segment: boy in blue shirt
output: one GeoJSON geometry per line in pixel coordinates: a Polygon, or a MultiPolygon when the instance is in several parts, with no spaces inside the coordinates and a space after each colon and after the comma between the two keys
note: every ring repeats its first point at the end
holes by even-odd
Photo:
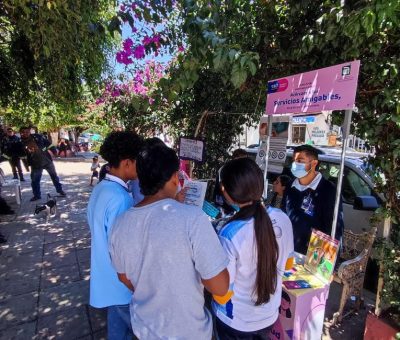
{"type": "Polygon", "coordinates": [[[108,240],[114,220],[134,204],[126,182],[137,178],[136,167],[136,158],[142,146],[142,139],[133,132],[112,132],[105,140],[100,149],[101,156],[109,162],[110,170],[104,179],[95,187],[91,195],[88,206],[87,215],[91,233],[91,268],[90,291],[90,305],[96,308],[108,308],[107,324],[108,328],[108,339],[123,339],[130,338],[132,334],[130,323],[129,304],[132,293],[125,285],[120,282],[112,265],[108,249],[108,240]]]}

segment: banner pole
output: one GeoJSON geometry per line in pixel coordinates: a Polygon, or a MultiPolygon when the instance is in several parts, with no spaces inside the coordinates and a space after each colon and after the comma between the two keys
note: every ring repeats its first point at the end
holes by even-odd
{"type": "Polygon", "coordinates": [[[267,139],[266,141],[267,145],[265,159],[264,179],[264,198],[267,198],[268,190],[268,179],[267,175],[268,171],[269,153],[270,149],[270,140],[272,132],[272,115],[268,115],[268,119],[267,122],[268,126],[267,139]]]}
{"type": "Polygon", "coordinates": [[[344,171],[345,161],[346,149],[348,141],[350,131],[350,127],[352,116],[352,110],[346,110],[345,113],[344,128],[342,132],[342,150],[341,157],[340,170],[338,176],[338,180],[337,184],[334,211],[332,225],[331,237],[335,239],[335,235],[337,226],[337,222],[339,211],[339,203],[340,205],[342,187],[344,171]]]}

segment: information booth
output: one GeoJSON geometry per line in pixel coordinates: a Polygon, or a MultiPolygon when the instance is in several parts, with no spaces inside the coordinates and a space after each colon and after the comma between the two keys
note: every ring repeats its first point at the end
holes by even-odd
{"type": "Polygon", "coordinates": [[[326,302],[329,294],[329,287],[338,251],[339,242],[319,231],[313,230],[311,236],[307,255],[296,254],[295,258],[295,262],[291,268],[285,272],[280,310],[278,319],[273,328],[272,333],[272,339],[320,339],[322,334],[326,302]]]}
{"type": "Polygon", "coordinates": [[[296,253],[294,264],[288,266],[283,281],[282,302],[278,319],[272,330],[273,339],[321,339],[325,312],[325,307],[329,292],[329,288],[339,246],[339,242],[334,239],[340,200],[347,141],[349,134],[352,112],[356,109],[355,102],[360,61],[353,61],[326,68],[273,80],[268,82],[266,113],[262,120],[267,132],[261,142],[257,159],[263,163],[261,167],[264,171],[266,198],[268,187],[267,172],[271,166],[275,166],[274,161],[275,155],[279,155],[282,151],[282,145],[278,146],[280,150],[274,150],[276,142],[271,144],[271,137],[274,137],[272,116],[292,117],[299,114],[320,112],[324,110],[345,110],[345,117],[343,130],[341,164],[338,180],[331,237],[313,229],[306,257],[296,253]]]}

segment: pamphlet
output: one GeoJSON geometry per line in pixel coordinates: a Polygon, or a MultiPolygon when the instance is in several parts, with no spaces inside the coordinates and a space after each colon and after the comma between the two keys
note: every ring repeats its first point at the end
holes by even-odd
{"type": "Polygon", "coordinates": [[[214,218],[215,219],[220,213],[219,209],[218,209],[213,205],[209,202],[205,200],[204,199],[204,203],[202,208],[205,213],[212,218],[214,218]]]}
{"type": "Polygon", "coordinates": [[[312,286],[305,280],[296,280],[292,281],[286,280],[288,281],[283,281],[283,285],[288,289],[303,289],[312,288],[312,286]]]}
{"type": "Polygon", "coordinates": [[[327,235],[320,231],[313,229],[310,240],[305,261],[304,266],[307,270],[316,276],[322,281],[326,283],[330,282],[337,256],[339,244],[339,242],[327,235]]]}
{"type": "Polygon", "coordinates": [[[207,188],[207,182],[199,181],[185,181],[184,188],[186,188],[186,193],[184,203],[189,205],[193,205],[197,206],[201,208],[203,207],[204,200],[207,188]]]}

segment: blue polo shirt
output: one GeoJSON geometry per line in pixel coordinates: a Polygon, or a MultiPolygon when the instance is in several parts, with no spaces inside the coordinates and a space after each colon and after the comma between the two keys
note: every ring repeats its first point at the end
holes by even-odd
{"type": "Polygon", "coordinates": [[[105,179],[96,185],[90,197],[87,212],[88,223],[90,227],[91,235],[91,267],[90,290],[90,305],[97,308],[101,308],[116,305],[130,304],[132,293],[124,284],[119,281],[117,274],[112,265],[110,255],[108,249],[108,239],[113,225],[116,218],[127,210],[133,206],[133,200],[131,195],[128,191],[127,185],[120,178],[107,174],[105,179]]]}

